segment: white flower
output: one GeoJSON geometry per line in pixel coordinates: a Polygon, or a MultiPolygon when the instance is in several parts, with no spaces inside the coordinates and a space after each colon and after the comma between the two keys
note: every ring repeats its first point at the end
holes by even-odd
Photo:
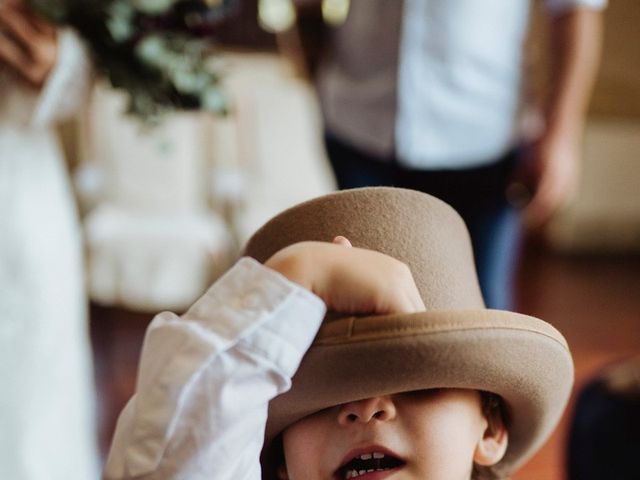
{"type": "Polygon", "coordinates": [[[154,34],[152,35],[148,35],[136,45],[135,50],[136,55],[144,62],[148,64],[155,65],[162,64],[162,60],[166,53],[163,40],[160,35],[154,34]]]}
{"type": "Polygon", "coordinates": [[[170,9],[179,0],[133,0],[132,2],[134,7],[139,11],[144,13],[153,15],[163,13],[170,9]]]}
{"type": "Polygon", "coordinates": [[[124,1],[113,1],[108,8],[108,15],[105,20],[107,28],[113,39],[117,42],[125,42],[131,38],[134,32],[133,18],[134,12],[129,3],[124,1]]]}
{"type": "Polygon", "coordinates": [[[205,91],[201,96],[200,100],[202,105],[204,109],[212,111],[221,113],[227,111],[227,100],[224,94],[218,86],[212,86],[205,91]]]}

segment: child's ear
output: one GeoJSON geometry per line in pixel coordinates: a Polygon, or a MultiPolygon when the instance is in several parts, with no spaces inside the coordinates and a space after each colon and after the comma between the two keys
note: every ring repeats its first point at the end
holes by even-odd
{"type": "Polygon", "coordinates": [[[485,431],[483,436],[478,443],[474,452],[474,463],[481,466],[491,466],[496,464],[504,457],[508,444],[508,432],[503,422],[494,420],[490,422],[485,431]]]}

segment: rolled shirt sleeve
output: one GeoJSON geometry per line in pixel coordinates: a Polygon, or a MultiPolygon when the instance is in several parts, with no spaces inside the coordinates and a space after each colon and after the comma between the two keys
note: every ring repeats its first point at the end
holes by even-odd
{"type": "Polygon", "coordinates": [[[609,0],[546,0],[546,5],[549,12],[555,15],[562,13],[575,8],[588,8],[598,10],[606,8],[609,0]]]}
{"type": "Polygon", "coordinates": [[[141,357],[136,391],[119,418],[105,471],[105,478],[110,480],[133,478],[156,479],[260,479],[260,456],[269,400],[290,388],[292,377],[321,324],[325,311],[325,304],[316,296],[252,259],[243,258],[181,317],[168,312],[157,315],[147,330],[141,357]]]}

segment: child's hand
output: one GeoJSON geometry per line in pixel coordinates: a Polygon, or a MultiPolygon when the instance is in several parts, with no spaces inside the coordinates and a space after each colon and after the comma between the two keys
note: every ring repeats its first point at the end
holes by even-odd
{"type": "Polygon", "coordinates": [[[333,243],[317,242],[303,242],[291,245],[274,254],[265,264],[295,282],[310,290],[324,300],[329,310],[337,312],[355,314],[374,313],[378,314],[393,313],[410,313],[424,310],[425,308],[409,268],[403,263],[387,255],[375,251],[351,247],[350,241],[343,237],[336,237],[333,243]]]}
{"type": "Polygon", "coordinates": [[[30,12],[19,1],[8,1],[0,3],[0,68],[7,66],[13,69],[31,85],[38,88],[43,85],[54,66],[57,58],[57,38],[55,28],[40,19],[30,12]]]}

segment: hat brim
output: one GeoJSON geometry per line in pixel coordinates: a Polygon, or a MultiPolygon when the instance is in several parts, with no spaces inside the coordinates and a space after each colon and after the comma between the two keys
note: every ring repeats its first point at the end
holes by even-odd
{"type": "Polygon", "coordinates": [[[381,395],[434,388],[464,388],[490,392],[500,395],[506,404],[511,422],[509,426],[509,443],[506,455],[497,466],[502,473],[510,473],[532,455],[548,437],[557,423],[568,401],[572,386],[573,364],[568,346],[562,335],[548,323],[532,317],[510,312],[484,309],[466,310],[429,311],[410,314],[342,318],[324,323],[294,377],[291,390],[270,401],[265,446],[288,426],[305,417],[326,408],[351,401],[381,395]]]}

